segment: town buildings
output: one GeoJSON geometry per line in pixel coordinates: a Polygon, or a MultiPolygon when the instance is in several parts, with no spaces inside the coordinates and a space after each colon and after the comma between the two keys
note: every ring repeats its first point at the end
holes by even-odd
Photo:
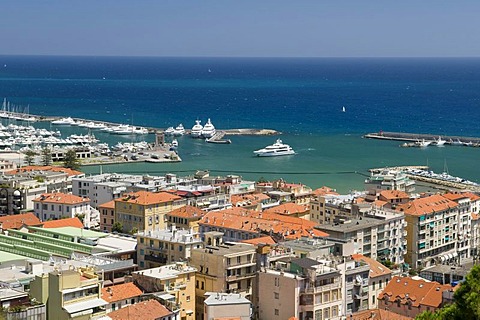
{"type": "Polygon", "coordinates": [[[208,320],[222,319],[229,318],[227,319],[250,320],[252,315],[252,305],[250,301],[238,294],[232,294],[208,292],[204,295],[207,297],[204,302],[205,306],[204,316],[203,319],[208,320]]]}

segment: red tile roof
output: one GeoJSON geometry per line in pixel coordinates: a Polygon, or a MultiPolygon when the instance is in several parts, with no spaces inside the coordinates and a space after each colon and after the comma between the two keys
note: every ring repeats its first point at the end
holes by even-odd
{"type": "Polygon", "coordinates": [[[114,209],[115,207],[115,202],[116,201],[112,200],[111,201],[104,203],[100,205],[99,204],[99,208],[110,209],[114,209]]]}
{"type": "Polygon", "coordinates": [[[179,196],[175,195],[165,192],[160,192],[156,193],[147,191],[138,191],[136,192],[132,192],[125,194],[120,198],[115,200],[115,202],[132,203],[144,205],[149,205],[162,203],[171,202],[183,199],[179,196]]]}
{"type": "Polygon", "coordinates": [[[203,217],[206,213],[207,212],[197,207],[196,207],[188,205],[176,209],[166,215],[184,218],[190,219],[188,218],[196,218],[201,219],[199,218],[203,217]]]}
{"type": "Polygon", "coordinates": [[[429,282],[422,280],[415,280],[409,277],[401,277],[395,276],[387,285],[383,291],[379,294],[378,299],[388,299],[389,302],[395,302],[400,299],[401,304],[406,304],[410,301],[415,308],[422,305],[438,308],[442,301],[442,292],[453,288],[449,285],[442,285],[437,282],[429,282]]]}
{"type": "Polygon", "coordinates": [[[364,256],[361,254],[353,254],[352,257],[355,261],[363,262],[367,263],[370,267],[370,275],[369,273],[370,278],[374,278],[380,276],[391,274],[392,272],[391,270],[377,261],[368,257],[364,256]]]}
{"type": "Polygon", "coordinates": [[[132,298],[137,297],[143,294],[142,290],[138,287],[132,282],[128,282],[130,283],[125,283],[117,285],[107,287],[102,289],[101,298],[106,301],[110,303],[123,300],[132,298]]]}
{"type": "Polygon", "coordinates": [[[371,310],[366,310],[355,313],[350,317],[347,319],[358,320],[409,320],[413,319],[413,318],[394,313],[394,312],[388,310],[380,309],[369,309],[371,310]]]}
{"type": "Polygon", "coordinates": [[[72,194],[58,193],[46,193],[44,194],[43,194],[39,197],[33,200],[34,202],[49,203],[64,204],[68,204],[89,203],[90,201],[91,200],[87,198],[83,198],[72,194]]]}
{"type": "Polygon", "coordinates": [[[84,173],[80,171],[74,170],[68,168],[53,166],[37,166],[31,165],[33,166],[27,166],[19,168],[18,169],[7,172],[7,174],[13,174],[25,172],[38,171],[44,171],[61,172],[65,173],[69,176],[72,176],[83,175],[84,173]]]}
{"type": "Polygon", "coordinates": [[[168,309],[156,300],[152,299],[147,301],[143,301],[133,305],[125,307],[107,314],[112,320],[142,319],[143,320],[155,320],[161,317],[172,315],[174,314],[168,310],[168,309]]]}
{"type": "Polygon", "coordinates": [[[84,226],[80,219],[76,217],[72,217],[74,218],[68,218],[56,220],[45,221],[43,224],[43,228],[51,228],[68,227],[83,228],[84,226]]]}
{"type": "Polygon", "coordinates": [[[236,207],[219,211],[212,211],[206,214],[199,222],[200,224],[212,226],[220,228],[234,229],[253,233],[257,233],[261,232],[268,233],[272,232],[282,236],[286,239],[296,239],[303,236],[310,237],[314,236],[321,237],[325,237],[329,234],[314,228],[318,223],[300,218],[265,212],[263,213],[236,207]]]}
{"type": "Polygon", "coordinates": [[[414,200],[407,203],[398,205],[396,211],[403,211],[407,215],[423,215],[441,211],[446,210],[457,207],[458,205],[457,203],[437,194],[427,197],[414,200]]]}
{"type": "Polygon", "coordinates": [[[402,191],[398,190],[384,190],[380,192],[380,196],[384,198],[389,200],[396,199],[409,199],[409,195],[406,193],[402,191]]]}
{"type": "Polygon", "coordinates": [[[321,188],[315,189],[312,193],[317,196],[332,195],[338,195],[340,194],[335,191],[336,190],[326,186],[322,186],[321,188]]]}
{"type": "Polygon", "coordinates": [[[235,206],[240,202],[250,201],[252,204],[256,204],[262,201],[263,200],[267,200],[271,198],[267,195],[262,193],[252,193],[252,194],[232,195],[231,198],[231,203],[235,206]]]}
{"type": "Polygon", "coordinates": [[[270,236],[263,236],[265,237],[253,238],[255,239],[242,240],[241,242],[255,245],[262,244],[268,244],[272,245],[276,243],[270,236]]]}
{"type": "Polygon", "coordinates": [[[307,205],[301,205],[289,202],[264,210],[264,213],[275,213],[285,215],[291,215],[308,213],[309,211],[309,206],[307,205]]]}
{"type": "Polygon", "coordinates": [[[0,224],[2,228],[2,229],[6,230],[7,229],[18,229],[25,225],[28,226],[41,226],[42,222],[32,213],[25,213],[23,214],[12,215],[2,216],[0,218],[0,224]]]}

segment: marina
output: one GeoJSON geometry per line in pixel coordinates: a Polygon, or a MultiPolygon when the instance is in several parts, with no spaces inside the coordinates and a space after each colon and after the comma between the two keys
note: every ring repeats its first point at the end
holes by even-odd
{"type": "Polygon", "coordinates": [[[385,132],[381,131],[376,133],[369,133],[364,135],[363,138],[374,139],[398,141],[406,142],[400,146],[405,147],[421,147],[436,146],[440,147],[446,145],[455,146],[459,146],[480,147],[480,138],[476,137],[451,136],[427,134],[404,133],[398,132],[385,132]]]}

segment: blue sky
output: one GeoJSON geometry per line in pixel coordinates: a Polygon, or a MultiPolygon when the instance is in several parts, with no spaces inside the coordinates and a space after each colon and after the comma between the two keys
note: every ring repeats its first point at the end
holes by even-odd
{"type": "Polygon", "coordinates": [[[237,0],[200,0],[194,1],[146,0],[88,0],[78,1],[0,0],[0,54],[49,55],[105,55],[128,56],[219,56],[292,57],[421,57],[480,56],[480,1],[406,0],[402,1],[334,0],[296,1],[271,0],[267,1],[237,0]]]}

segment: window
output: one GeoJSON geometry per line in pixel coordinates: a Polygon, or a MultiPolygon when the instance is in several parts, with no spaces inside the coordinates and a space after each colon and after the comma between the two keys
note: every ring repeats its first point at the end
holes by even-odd
{"type": "Polygon", "coordinates": [[[274,314],[278,316],[279,314],[279,309],[274,309],[274,314]]]}
{"type": "Polygon", "coordinates": [[[237,256],[237,263],[240,264],[241,262],[241,256],[237,256]]]}
{"type": "Polygon", "coordinates": [[[196,280],[196,288],[199,288],[199,280],[196,280]]]}
{"type": "Polygon", "coordinates": [[[179,245],[179,251],[181,252],[183,250],[183,246],[181,245],[179,245]]]}
{"type": "Polygon", "coordinates": [[[377,289],[376,288],[376,283],[377,282],[373,281],[372,286],[373,286],[373,290],[377,289]]]}
{"type": "Polygon", "coordinates": [[[375,295],[373,295],[372,298],[372,305],[376,304],[375,303],[375,295]]]}
{"type": "Polygon", "coordinates": [[[379,288],[382,288],[382,280],[380,280],[379,283],[379,288]]]}
{"type": "Polygon", "coordinates": [[[279,299],[279,293],[278,292],[274,292],[274,299],[279,299]]]}
{"type": "Polygon", "coordinates": [[[201,284],[201,290],[204,290],[204,281],[202,281],[201,284]]]}
{"type": "Polygon", "coordinates": [[[186,296],[186,301],[189,302],[190,300],[190,296],[186,296]]]}

